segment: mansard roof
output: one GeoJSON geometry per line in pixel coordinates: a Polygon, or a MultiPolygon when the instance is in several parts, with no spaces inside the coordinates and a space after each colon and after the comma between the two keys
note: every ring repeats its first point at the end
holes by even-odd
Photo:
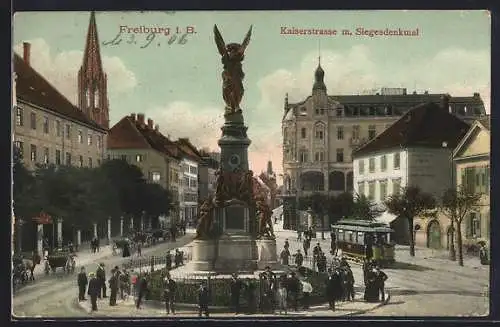
{"type": "Polygon", "coordinates": [[[372,153],[396,148],[419,147],[442,148],[445,141],[448,148],[454,149],[469,129],[469,125],[458,118],[440,106],[434,103],[425,103],[414,108],[405,114],[398,120],[383,132],[379,135],[353,152],[353,157],[360,157],[372,153]]]}

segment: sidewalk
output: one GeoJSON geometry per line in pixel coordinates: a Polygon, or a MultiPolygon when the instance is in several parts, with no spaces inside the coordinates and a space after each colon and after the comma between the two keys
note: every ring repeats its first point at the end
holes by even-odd
{"type": "MultiPolygon", "coordinates": [[[[197,305],[193,304],[176,304],[177,310],[176,314],[168,316],[166,314],[163,302],[153,301],[145,301],[141,309],[136,309],[134,301],[131,297],[123,301],[117,299],[117,306],[109,306],[109,299],[102,299],[98,300],[98,312],[91,312],[91,304],[89,299],[78,303],[79,307],[91,316],[100,317],[170,317],[174,318],[183,317],[198,317],[197,305]]],[[[328,304],[313,306],[308,310],[299,309],[298,313],[290,310],[286,316],[290,317],[303,316],[351,316],[365,314],[386,304],[389,299],[384,303],[368,303],[363,301],[345,302],[340,302],[336,303],[336,311],[329,311],[328,304]]],[[[247,318],[262,317],[285,317],[285,315],[280,315],[276,312],[275,314],[264,314],[260,313],[252,314],[242,314],[238,315],[228,312],[220,312],[223,310],[228,310],[228,308],[223,308],[209,307],[211,313],[209,317],[234,317],[235,319],[249,317],[247,318]]],[[[362,298],[362,293],[356,293],[356,298],[362,298]]]]}

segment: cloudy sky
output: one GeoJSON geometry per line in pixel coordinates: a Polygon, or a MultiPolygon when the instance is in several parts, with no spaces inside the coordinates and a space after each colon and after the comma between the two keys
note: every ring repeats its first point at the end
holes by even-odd
{"type": "MultiPolygon", "coordinates": [[[[162,132],[174,138],[187,137],[197,146],[217,149],[224,104],[221,93],[221,62],[213,38],[213,25],[217,24],[226,43],[242,41],[249,27],[253,23],[253,35],[243,63],[245,94],[242,104],[252,143],[250,147],[250,167],[257,172],[264,170],[268,160],[272,160],[275,170],[281,171],[281,122],[285,93],[289,94],[289,102],[301,101],[310,94],[319,51],[329,94],[358,94],[368,89],[384,87],[406,87],[410,91],[448,92],[456,96],[469,96],[479,91],[489,113],[490,89],[490,16],[484,11],[277,11],[268,12],[101,12],[96,14],[99,37],[101,45],[104,67],[107,74],[111,125],[129,113],[143,113],[158,123],[162,132]],[[340,34],[343,29],[419,29],[419,37],[381,36],[283,35],[281,27],[338,30],[340,34]],[[170,35],[124,32],[119,36],[120,29],[141,27],[170,29],[170,35]],[[197,32],[186,36],[185,44],[169,43],[178,26],[181,35],[189,25],[197,32]],[[121,40],[118,45],[108,42],[121,40]]],[[[77,97],[77,72],[81,64],[90,12],[22,12],[15,15],[13,32],[14,50],[22,55],[22,41],[29,41],[32,45],[31,64],[75,104],[77,97]]]]}

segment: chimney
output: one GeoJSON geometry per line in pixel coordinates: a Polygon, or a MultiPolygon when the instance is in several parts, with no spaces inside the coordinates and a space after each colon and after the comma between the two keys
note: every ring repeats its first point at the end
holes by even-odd
{"type": "Polygon", "coordinates": [[[448,94],[445,94],[441,96],[441,101],[440,106],[444,109],[448,111],[450,111],[450,107],[449,103],[450,97],[448,94]]]}
{"type": "Polygon", "coordinates": [[[159,126],[157,123],[154,128],[156,130],[154,131],[159,131],[159,126]]]}
{"type": "Polygon", "coordinates": [[[154,126],[153,121],[153,120],[148,118],[147,123],[149,128],[152,129],[153,129],[154,126]]]}
{"type": "Polygon", "coordinates": [[[136,114],[134,113],[133,112],[130,116],[130,118],[133,119],[131,120],[135,122],[136,120],[136,114]]]}
{"type": "Polygon", "coordinates": [[[476,92],[473,94],[474,98],[479,98],[480,96],[480,94],[476,92]]]}
{"type": "Polygon", "coordinates": [[[23,42],[23,58],[25,62],[29,65],[30,65],[30,52],[31,44],[27,42],[23,42]]]}
{"type": "Polygon", "coordinates": [[[145,115],[143,114],[137,114],[137,121],[142,125],[146,124],[145,123],[144,118],[145,120],[145,115]]]}

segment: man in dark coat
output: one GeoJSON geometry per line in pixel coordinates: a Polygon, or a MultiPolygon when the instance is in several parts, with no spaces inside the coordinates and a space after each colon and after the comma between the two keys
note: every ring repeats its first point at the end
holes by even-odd
{"type": "Polygon", "coordinates": [[[166,267],[167,271],[171,270],[172,266],[172,256],[169,250],[166,255],[166,267]]]}
{"type": "Polygon", "coordinates": [[[236,273],[234,273],[231,280],[230,284],[231,296],[231,305],[233,310],[235,314],[239,314],[240,312],[240,294],[243,284],[241,280],[238,277],[236,273]]]}
{"type": "Polygon", "coordinates": [[[339,297],[341,290],[342,285],[341,284],[341,280],[340,275],[337,271],[333,271],[329,268],[329,276],[326,283],[326,296],[329,303],[330,309],[335,312],[335,302],[339,297]]]}
{"type": "Polygon", "coordinates": [[[289,244],[288,238],[287,240],[286,238],[284,245],[284,249],[287,249],[288,250],[290,245],[289,244]]]}
{"type": "Polygon", "coordinates": [[[303,242],[303,248],[305,256],[307,257],[310,246],[310,240],[309,238],[305,238],[303,242]]]}
{"type": "Polygon", "coordinates": [[[345,272],[345,294],[346,300],[350,301],[354,301],[355,292],[354,291],[354,284],[355,282],[352,270],[349,266],[344,266],[345,272]]]}
{"type": "Polygon", "coordinates": [[[379,269],[381,268],[377,266],[375,269],[375,283],[377,290],[377,297],[378,299],[380,295],[380,299],[383,303],[385,300],[385,281],[386,281],[388,277],[387,276],[384,272],[379,269]]]}
{"type": "Polygon", "coordinates": [[[77,280],[79,290],[79,294],[78,297],[79,301],[83,301],[86,300],[85,297],[85,291],[88,284],[87,273],[86,275],[85,268],[83,267],[81,267],[81,271],[78,275],[77,280]]]}
{"type": "Polygon", "coordinates": [[[198,295],[199,313],[199,317],[201,317],[204,313],[205,317],[209,317],[209,312],[208,308],[209,302],[209,292],[205,282],[202,282],[198,291],[198,295]]]}
{"type": "Polygon", "coordinates": [[[90,273],[89,275],[90,279],[88,289],[88,295],[90,296],[92,308],[92,311],[97,311],[97,299],[101,292],[101,286],[100,282],[96,277],[94,273],[90,273]]]}
{"type": "Polygon", "coordinates": [[[172,314],[175,314],[175,310],[174,306],[176,289],[176,284],[169,274],[168,274],[164,280],[164,294],[166,313],[169,314],[171,310],[172,314]]]}
{"type": "Polygon", "coordinates": [[[332,255],[336,255],[336,248],[337,250],[336,241],[336,236],[335,232],[331,232],[330,236],[331,238],[331,253],[332,255]]]}
{"type": "Polygon", "coordinates": [[[138,297],[136,303],[136,308],[139,309],[141,308],[142,300],[145,296],[148,290],[148,281],[146,275],[143,275],[138,281],[138,297]]]}
{"type": "Polygon", "coordinates": [[[107,298],[106,291],[106,275],[103,262],[98,267],[96,272],[96,276],[100,283],[101,287],[101,289],[99,293],[99,298],[104,297],[102,298],[107,298]]]}
{"type": "Polygon", "coordinates": [[[116,266],[111,272],[111,276],[108,282],[109,283],[110,293],[109,305],[111,306],[115,306],[116,304],[117,297],[119,285],[119,271],[116,266]]]}
{"type": "Polygon", "coordinates": [[[290,278],[288,278],[287,283],[286,282],[288,294],[290,298],[291,303],[291,307],[296,311],[298,311],[298,297],[300,290],[301,284],[295,273],[296,272],[292,272],[290,278]]]}
{"type": "Polygon", "coordinates": [[[296,254],[295,255],[295,263],[297,267],[301,267],[303,264],[304,257],[303,256],[300,250],[301,249],[298,249],[296,254]]]}
{"type": "Polygon", "coordinates": [[[122,257],[130,257],[130,248],[128,242],[123,245],[122,253],[122,257]]]}
{"type": "Polygon", "coordinates": [[[315,247],[313,249],[313,269],[317,268],[317,264],[319,257],[322,252],[322,250],[320,244],[321,243],[317,243],[315,247]]]}

